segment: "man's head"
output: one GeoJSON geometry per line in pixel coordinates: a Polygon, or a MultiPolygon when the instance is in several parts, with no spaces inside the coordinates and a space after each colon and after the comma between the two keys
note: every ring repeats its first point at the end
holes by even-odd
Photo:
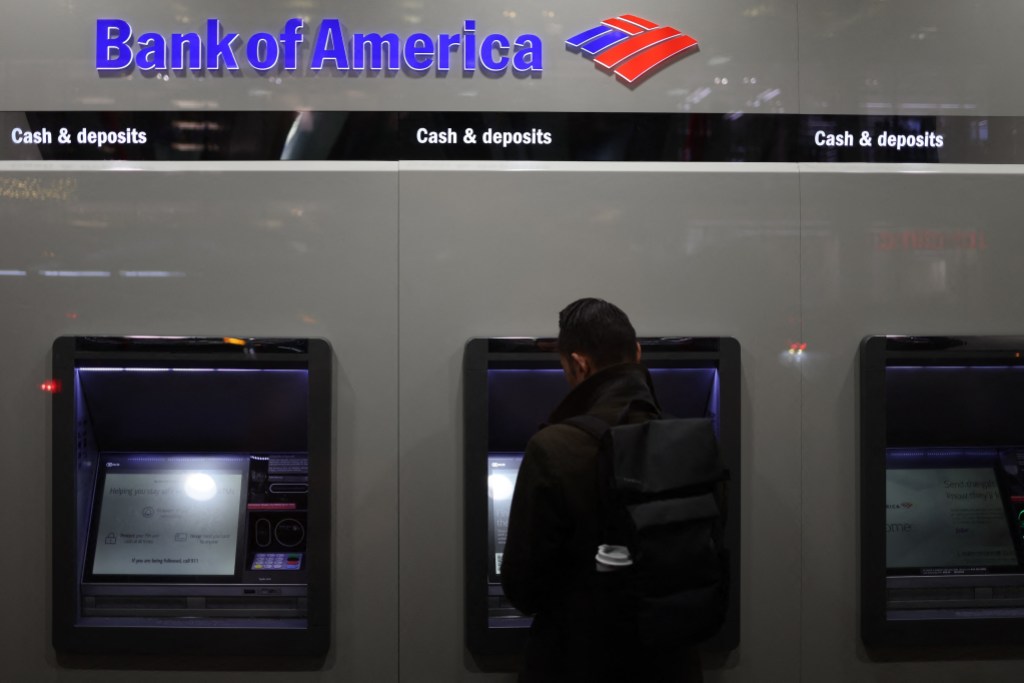
{"type": "Polygon", "coordinates": [[[613,304],[597,298],[584,298],[573,302],[559,313],[559,327],[558,346],[563,369],[570,384],[575,386],[594,373],[608,366],[625,362],[640,362],[640,349],[633,326],[624,312],[613,304]]]}

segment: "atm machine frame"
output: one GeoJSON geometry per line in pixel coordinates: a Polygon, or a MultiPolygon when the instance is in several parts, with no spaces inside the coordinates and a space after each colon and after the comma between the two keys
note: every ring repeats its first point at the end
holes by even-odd
{"type": "MultiPolygon", "coordinates": [[[[319,657],[328,650],[330,631],[333,352],[326,340],[215,337],[60,337],[53,343],[52,418],[52,548],[53,562],[52,593],[53,645],[60,654],[163,654],[176,656],[319,657]],[[306,372],[305,424],[293,420],[295,433],[304,433],[308,465],[302,462],[302,452],[292,455],[306,471],[308,486],[299,494],[307,507],[285,522],[281,544],[294,544],[301,529],[302,555],[285,553],[292,567],[247,564],[245,521],[260,509],[273,516],[274,503],[249,504],[253,483],[242,475],[238,532],[235,542],[235,579],[220,577],[228,593],[260,599],[267,596],[265,612],[273,613],[277,595],[287,596],[294,581],[259,570],[300,569],[305,587],[305,619],[275,619],[253,607],[251,617],[242,610],[184,618],[160,617],[161,602],[172,603],[174,591],[187,592],[164,574],[148,582],[145,576],[125,574],[124,581],[145,585],[131,594],[152,590],[164,597],[154,598],[153,616],[84,616],[83,597],[95,567],[85,559],[98,552],[93,507],[100,505],[96,479],[108,476],[99,470],[133,460],[173,461],[176,457],[155,449],[150,456],[110,456],[111,463],[84,464],[97,449],[86,445],[88,429],[81,424],[78,367],[126,370],[191,374],[207,373],[211,388],[217,386],[214,376],[237,372],[295,370],[306,372]],[[265,587],[245,584],[248,580],[273,582],[265,587]]],[[[250,455],[238,452],[234,459],[247,460],[232,476],[251,471],[250,455]]],[[[197,454],[191,460],[230,461],[232,456],[197,454]]],[[[254,381],[256,386],[280,387],[267,378],[254,381]]],[[[183,583],[203,583],[202,578],[185,576],[183,583]]],[[[189,598],[189,609],[208,598],[189,598]]],[[[274,547],[278,542],[267,540],[258,545],[274,547]]],[[[258,427],[256,418],[242,433],[258,427]]],[[[172,473],[182,469],[181,464],[169,466],[172,473]]],[[[99,579],[116,583],[117,576],[99,579]]]]}
{"type": "MultiPolygon", "coordinates": [[[[488,369],[546,369],[561,372],[555,338],[474,338],[467,342],[463,365],[464,451],[464,499],[465,623],[467,648],[484,667],[495,661],[498,670],[508,667],[506,657],[520,654],[525,646],[529,620],[525,617],[507,628],[491,628],[488,620],[489,548],[487,479],[489,446],[488,369]]],[[[737,648],[739,640],[740,570],[740,346],[735,339],[727,337],[640,338],[643,364],[649,368],[716,368],[719,402],[718,416],[719,450],[730,474],[725,542],[729,551],[730,587],[727,619],[719,634],[701,646],[708,651],[723,652],[737,648]]]]}
{"type": "MultiPolygon", "coordinates": [[[[1000,401],[968,391],[973,381],[1004,391],[1021,389],[1020,400],[1024,406],[1024,336],[869,336],[861,342],[859,360],[860,482],[860,536],[861,638],[868,648],[892,653],[909,648],[1003,647],[1024,645],[1024,494],[1024,482],[1014,482],[1000,468],[1009,465],[1024,480],[1024,426],[1019,433],[1005,420],[994,425],[990,415],[1002,409],[1000,401]],[[1018,568],[1006,563],[1004,567],[939,566],[889,570],[887,556],[888,504],[909,510],[921,506],[913,501],[887,502],[888,451],[911,467],[947,469],[977,463],[977,473],[992,468],[1007,526],[1007,537],[1016,548],[1018,568]],[[921,395],[936,396],[941,382],[961,381],[941,402],[914,404],[901,394],[887,395],[887,370],[892,369],[933,373],[921,395]],[[997,386],[980,374],[975,379],[943,380],[940,373],[980,371],[1021,373],[1021,377],[997,386]],[[917,449],[904,442],[913,437],[917,425],[927,425],[942,436],[939,443],[924,442],[917,449]],[[888,423],[895,404],[904,412],[904,425],[888,423]],[[1020,515],[1020,528],[1014,528],[1016,515],[1020,515]],[[932,458],[917,464],[914,459],[932,458]],[[926,414],[930,405],[935,414],[926,414]]],[[[907,381],[897,381],[892,391],[906,392],[907,381]]]]}

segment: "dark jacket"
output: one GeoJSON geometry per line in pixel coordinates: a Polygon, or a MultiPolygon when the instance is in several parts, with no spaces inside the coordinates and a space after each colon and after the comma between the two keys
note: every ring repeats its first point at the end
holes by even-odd
{"type": "MultiPolygon", "coordinates": [[[[520,681],[701,681],[697,654],[690,649],[654,656],[636,640],[634,624],[604,598],[595,579],[595,556],[598,545],[608,541],[600,537],[597,441],[579,428],[558,423],[576,415],[589,414],[613,422],[634,399],[656,404],[649,373],[640,365],[629,363],[607,367],[578,384],[552,413],[549,424],[530,439],[517,477],[501,571],[503,588],[512,605],[534,618],[520,681]]],[[[639,422],[653,417],[651,413],[636,409],[628,415],[627,422],[639,422]]]]}

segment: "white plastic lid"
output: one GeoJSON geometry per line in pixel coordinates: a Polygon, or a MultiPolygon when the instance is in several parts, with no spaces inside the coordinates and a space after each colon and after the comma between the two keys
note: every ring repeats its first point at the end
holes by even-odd
{"type": "Polygon", "coordinates": [[[623,546],[602,544],[598,547],[598,551],[595,560],[601,564],[613,567],[627,567],[633,564],[630,553],[627,547],[623,546]]]}

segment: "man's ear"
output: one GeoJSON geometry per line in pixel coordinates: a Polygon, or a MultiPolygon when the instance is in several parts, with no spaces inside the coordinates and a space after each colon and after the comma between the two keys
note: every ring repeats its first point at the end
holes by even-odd
{"type": "Polygon", "coordinates": [[[635,361],[638,365],[640,363],[642,354],[642,350],[639,341],[636,342],[636,348],[635,361]]]}
{"type": "Polygon", "coordinates": [[[587,356],[574,351],[571,355],[571,359],[578,369],[580,380],[584,379],[588,377],[592,374],[593,370],[592,364],[590,360],[587,356]]]}

